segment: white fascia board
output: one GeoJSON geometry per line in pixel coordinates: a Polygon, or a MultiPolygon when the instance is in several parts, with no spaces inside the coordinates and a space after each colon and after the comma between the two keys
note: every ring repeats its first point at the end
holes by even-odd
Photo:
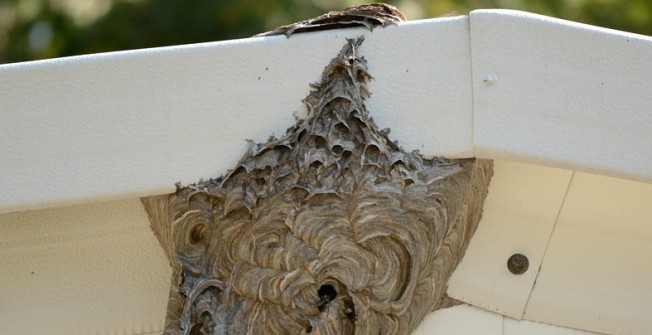
{"type": "Polygon", "coordinates": [[[515,11],[479,10],[465,16],[408,22],[382,30],[346,29],[295,35],[289,39],[279,36],[91,55],[0,66],[0,183],[4,196],[0,200],[0,212],[4,212],[170,192],[175,182],[187,183],[224,174],[247,149],[247,140],[263,141],[271,134],[279,136],[294,122],[293,114],[305,115],[301,99],[309,93],[308,84],[317,80],[324,66],[339,51],[346,37],[368,36],[360,52],[368,58],[370,71],[376,79],[369,85],[374,94],[367,104],[381,128],[391,127],[392,135],[406,150],[419,150],[427,156],[467,157],[476,156],[573,169],[652,182],[652,151],[646,149],[652,142],[652,86],[648,85],[652,70],[646,63],[652,53],[652,38],[515,11]]]}
{"type": "Polygon", "coordinates": [[[309,84],[318,81],[325,65],[336,56],[348,37],[367,36],[359,52],[368,59],[370,73],[376,78],[369,84],[373,95],[367,105],[380,128],[392,128],[390,136],[407,150],[419,150],[427,156],[473,157],[473,137],[468,16],[408,22],[384,29],[346,29],[294,35],[289,39],[279,36],[81,56],[0,66],[0,190],[0,212],[5,212],[171,192],[176,182],[186,184],[221,175],[236,164],[247,148],[247,140],[264,141],[271,135],[281,136],[294,122],[294,115],[305,116],[305,108],[301,101],[309,92],[309,84]]]}
{"type": "Polygon", "coordinates": [[[473,76],[475,139],[476,156],[573,169],[648,182],[652,182],[652,69],[652,37],[612,30],[528,13],[506,10],[479,10],[470,13],[473,76]]]}

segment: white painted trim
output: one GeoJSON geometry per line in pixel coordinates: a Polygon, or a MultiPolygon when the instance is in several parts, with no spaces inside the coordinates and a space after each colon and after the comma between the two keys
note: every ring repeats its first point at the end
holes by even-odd
{"type": "Polygon", "coordinates": [[[559,167],[652,182],[652,83],[652,68],[648,65],[652,56],[652,37],[618,31],[527,13],[508,10],[479,10],[470,13],[473,77],[475,136],[475,150],[477,156],[559,167]]]}
{"type": "Polygon", "coordinates": [[[175,182],[189,183],[223,174],[234,165],[247,148],[247,139],[264,142],[270,134],[282,135],[294,122],[293,112],[300,116],[306,112],[301,100],[309,93],[309,84],[318,80],[325,65],[339,52],[347,37],[368,36],[360,52],[369,59],[369,70],[376,79],[369,85],[373,95],[368,105],[380,127],[391,127],[393,137],[409,150],[420,149],[425,155],[473,156],[473,138],[468,16],[410,22],[372,32],[359,28],[296,35],[289,39],[279,36],[82,56],[0,66],[0,190],[0,212],[59,206],[65,204],[167,193],[173,191],[175,182]]]}
{"type": "Polygon", "coordinates": [[[293,122],[293,113],[304,114],[301,99],[308,94],[308,83],[316,81],[324,66],[340,48],[345,37],[368,36],[361,51],[369,60],[369,67],[376,80],[371,83],[373,95],[367,104],[381,127],[392,127],[393,135],[407,150],[418,149],[428,156],[469,157],[473,155],[589,171],[652,182],[652,162],[652,112],[652,70],[647,61],[652,58],[652,38],[520,12],[500,10],[478,10],[467,16],[416,21],[370,32],[358,28],[296,35],[289,39],[279,36],[81,56],[0,66],[0,187],[4,195],[0,200],[0,212],[5,212],[171,192],[176,181],[187,183],[225,173],[245,151],[247,139],[262,141],[270,134],[281,135],[293,122]]]}

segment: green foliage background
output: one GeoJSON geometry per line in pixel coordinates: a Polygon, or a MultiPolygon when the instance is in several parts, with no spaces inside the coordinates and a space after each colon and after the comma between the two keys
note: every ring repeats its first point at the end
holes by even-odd
{"type": "MultiPolygon", "coordinates": [[[[276,0],[272,1],[238,0],[0,0],[0,63],[14,62],[100,52],[161,46],[248,37],[275,27],[368,1],[324,0],[276,0]]],[[[394,4],[411,19],[433,17],[452,12],[466,14],[471,10],[483,8],[505,8],[522,10],[641,34],[652,35],[652,0],[556,0],[542,1],[520,0],[404,0],[387,2],[394,4]]]]}

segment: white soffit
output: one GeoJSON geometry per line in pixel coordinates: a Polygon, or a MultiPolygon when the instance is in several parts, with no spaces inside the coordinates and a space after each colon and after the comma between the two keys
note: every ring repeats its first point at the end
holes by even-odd
{"type": "MultiPolygon", "coordinates": [[[[503,331],[501,335],[600,335],[597,333],[584,331],[580,330],[545,324],[533,322],[525,320],[517,320],[506,317],[505,316],[503,324],[503,331]]],[[[478,333],[479,335],[483,333],[478,333]]]]}
{"type": "Polygon", "coordinates": [[[461,305],[449,308],[437,310],[427,315],[420,325],[411,335],[440,335],[444,334],[467,335],[599,335],[594,333],[567,328],[539,323],[523,320],[516,320],[472,306],[466,305],[461,305]]]}
{"type": "Polygon", "coordinates": [[[528,304],[524,318],[531,320],[612,334],[652,334],[652,185],[583,173],[576,173],[570,187],[528,304]]]}
{"type": "Polygon", "coordinates": [[[601,28],[528,13],[505,10],[478,10],[470,13],[473,77],[475,136],[476,156],[486,157],[575,169],[652,182],[652,79],[652,37],[601,28]]]}
{"type": "Polygon", "coordinates": [[[0,323],[3,334],[27,335],[32,334],[71,335],[94,334],[144,334],[162,331],[165,316],[171,269],[151,229],[145,212],[137,199],[123,200],[34,211],[0,214],[0,306],[0,323]]]}
{"type": "MultiPolygon", "coordinates": [[[[496,161],[494,174],[485,203],[483,217],[464,257],[449,281],[448,295],[473,305],[518,319],[523,319],[607,334],[650,334],[652,330],[652,274],[652,184],[559,169],[504,161],[496,161]],[[523,254],[529,258],[529,270],[521,275],[512,275],[506,267],[507,260],[514,252],[523,254]]],[[[518,329],[528,329],[524,322],[518,329]]]]}
{"type": "Polygon", "coordinates": [[[548,242],[572,176],[572,171],[501,161],[495,161],[494,175],[490,184],[482,218],[463,259],[456,269],[448,284],[448,292],[450,296],[473,305],[518,319],[522,316],[537,275],[538,269],[544,256],[548,242]],[[529,258],[529,270],[521,275],[513,275],[506,266],[508,258],[517,252],[529,258]]]}
{"type": "Polygon", "coordinates": [[[410,335],[432,335],[445,334],[468,335],[503,335],[503,316],[499,314],[493,313],[468,305],[460,305],[454,307],[438,310],[427,315],[415,331],[410,335]]]}
{"type": "Polygon", "coordinates": [[[235,165],[247,148],[246,140],[265,141],[272,133],[279,137],[294,123],[293,112],[302,117],[306,111],[301,101],[309,92],[309,84],[318,81],[324,67],[341,49],[347,37],[367,36],[359,52],[368,59],[370,73],[376,78],[370,85],[372,96],[367,104],[380,128],[391,127],[390,137],[408,150],[419,149],[428,156],[469,157],[473,155],[471,81],[467,16],[409,22],[371,32],[361,28],[336,30],[294,35],[289,39],[279,36],[92,55],[4,65],[0,66],[0,187],[4,196],[0,198],[0,212],[4,212],[104,199],[132,197],[173,192],[175,182],[192,183],[202,178],[217,177],[235,165]]]}

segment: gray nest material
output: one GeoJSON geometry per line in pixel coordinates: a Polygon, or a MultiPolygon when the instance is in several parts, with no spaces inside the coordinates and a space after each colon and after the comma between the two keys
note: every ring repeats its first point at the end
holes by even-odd
{"type": "Polygon", "coordinates": [[[375,3],[349,7],[342,11],[332,11],[320,16],[310,19],[279,27],[271,31],[255,35],[258,36],[285,35],[289,38],[291,34],[305,32],[363,26],[370,30],[377,26],[386,27],[406,20],[405,16],[394,6],[382,3],[375,3]]]}
{"type": "Polygon", "coordinates": [[[369,96],[366,60],[357,54],[364,38],[348,41],[337,57],[327,65],[319,82],[305,100],[310,115],[289,129],[284,137],[252,146],[233,170],[223,178],[180,188],[174,194],[143,199],[154,229],[174,267],[165,334],[409,334],[416,328],[427,313],[443,306],[448,278],[461,258],[480,218],[491,172],[491,161],[470,159],[461,160],[427,159],[415,152],[404,152],[375,126],[363,102],[369,96]]]}

